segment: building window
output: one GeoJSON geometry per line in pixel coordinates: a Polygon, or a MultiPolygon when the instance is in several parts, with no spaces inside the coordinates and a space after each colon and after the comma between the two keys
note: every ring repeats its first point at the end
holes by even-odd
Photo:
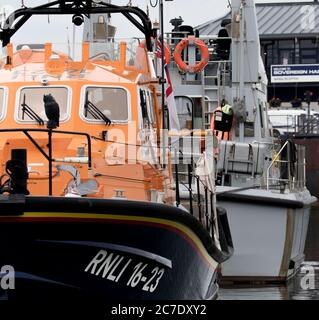
{"type": "Polygon", "coordinates": [[[270,69],[271,65],[298,64],[315,64],[319,63],[319,44],[317,39],[303,39],[299,40],[299,51],[300,59],[296,58],[298,55],[296,54],[295,41],[291,39],[292,40],[287,40],[261,41],[262,53],[267,71],[271,70],[270,69]]]}
{"type": "Polygon", "coordinates": [[[319,45],[317,40],[315,39],[302,39],[304,40],[300,40],[300,63],[303,64],[314,64],[319,63],[319,51],[318,47],[319,45]]]}
{"type": "Polygon", "coordinates": [[[269,71],[272,65],[279,65],[294,64],[296,63],[295,58],[295,42],[292,38],[291,40],[281,40],[265,41],[261,41],[262,51],[264,58],[264,60],[267,71],[269,71]]]}
{"type": "Polygon", "coordinates": [[[295,44],[294,40],[278,40],[278,61],[280,65],[284,65],[293,64],[295,63],[295,44]]]}
{"type": "Polygon", "coordinates": [[[115,122],[128,122],[128,96],[126,90],[121,88],[105,87],[87,87],[85,94],[85,101],[83,111],[83,115],[85,119],[91,122],[101,123],[105,120],[103,116],[106,116],[110,121],[115,122]]]}
{"type": "Polygon", "coordinates": [[[271,65],[276,64],[278,64],[278,57],[277,42],[275,41],[261,41],[261,45],[264,62],[267,69],[267,70],[270,69],[271,65]]]}
{"type": "Polygon", "coordinates": [[[69,115],[68,107],[69,103],[69,90],[64,87],[29,87],[21,89],[20,93],[18,109],[17,116],[18,121],[22,122],[20,121],[31,123],[36,123],[38,118],[44,121],[48,120],[46,116],[44,105],[44,95],[51,95],[58,104],[60,111],[60,122],[66,121],[69,115]]]}

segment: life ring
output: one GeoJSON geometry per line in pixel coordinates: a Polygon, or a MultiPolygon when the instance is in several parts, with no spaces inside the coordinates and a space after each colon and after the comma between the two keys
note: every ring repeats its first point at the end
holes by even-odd
{"type": "Polygon", "coordinates": [[[197,73],[203,70],[207,65],[209,61],[209,51],[207,46],[204,41],[200,40],[193,36],[191,36],[180,41],[176,47],[174,53],[174,59],[180,70],[184,72],[195,73],[197,73]],[[201,61],[198,63],[194,65],[189,65],[184,62],[182,58],[182,53],[185,48],[189,46],[189,44],[193,42],[200,51],[201,53],[201,61]]]}
{"type": "MultiPolygon", "coordinates": [[[[171,52],[170,48],[166,42],[164,42],[164,55],[166,63],[167,64],[169,64],[171,61],[171,52]]],[[[144,49],[146,46],[146,40],[143,40],[139,45],[139,47],[144,49]]],[[[161,41],[158,40],[157,42],[158,46],[156,47],[161,48],[161,41]]],[[[152,41],[154,41],[154,38],[152,38],[152,41]]]]}

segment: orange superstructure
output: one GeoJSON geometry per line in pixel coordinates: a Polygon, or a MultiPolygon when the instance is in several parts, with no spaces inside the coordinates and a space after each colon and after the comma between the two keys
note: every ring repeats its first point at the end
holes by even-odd
{"type": "MultiPolygon", "coordinates": [[[[79,172],[82,181],[94,180],[98,186],[90,196],[106,198],[120,197],[135,200],[157,201],[158,197],[170,199],[170,174],[159,165],[161,153],[159,146],[159,129],[161,125],[161,115],[157,100],[157,80],[154,73],[152,62],[145,48],[137,47],[134,65],[127,62],[125,42],[120,42],[118,59],[106,60],[104,56],[89,57],[89,43],[82,43],[82,60],[73,62],[68,55],[53,49],[49,42],[40,49],[35,49],[25,46],[14,52],[12,43],[7,46],[8,57],[0,62],[0,129],[47,129],[47,120],[42,99],[44,95],[52,95],[60,106],[60,127],[52,131],[53,185],[53,195],[62,196],[69,193],[73,179],[69,172],[61,169],[61,166],[71,166],[79,172]],[[88,143],[84,137],[59,133],[60,131],[75,132],[84,132],[90,135],[92,151],[92,170],[88,170],[88,143]],[[111,123],[107,123],[104,119],[109,119],[111,123]]],[[[48,195],[49,164],[43,153],[49,153],[48,132],[33,132],[29,133],[43,151],[39,150],[24,132],[0,132],[0,146],[1,174],[5,175],[5,164],[10,158],[12,149],[27,149],[28,181],[28,189],[32,195],[48,195]]]]}

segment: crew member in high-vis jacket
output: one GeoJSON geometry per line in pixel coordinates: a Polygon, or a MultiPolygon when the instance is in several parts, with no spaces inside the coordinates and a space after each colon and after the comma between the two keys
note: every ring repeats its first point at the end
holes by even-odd
{"type": "Polygon", "coordinates": [[[233,120],[233,108],[224,100],[223,100],[220,106],[214,111],[211,123],[211,130],[213,130],[215,134],[219,141],[224,140],[229,140],[231,139],[231,135],[233,120]]]}

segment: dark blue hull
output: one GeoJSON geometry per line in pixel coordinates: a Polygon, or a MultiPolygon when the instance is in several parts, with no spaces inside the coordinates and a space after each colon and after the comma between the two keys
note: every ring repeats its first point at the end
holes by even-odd
{"type": "Polygon", "coordinates": [[[215,297],[218,289],[217,278],[219,263],[226,259],[230,253],[219,251],[209,235],[193,217],[178,209],[160,205],[122,201],[82,199],[48,198],[27,198],[23,201],[8,204],[3,200],[0,204],[1,211],[0,220],[0,267],[7,265],[14,267],[14,289],[1,290],[3,299],[11,300],[28,298],[37,299],[56,297],[87,298],[102,302],[120,300],[168,300],[211,299],[215,297]]]}

